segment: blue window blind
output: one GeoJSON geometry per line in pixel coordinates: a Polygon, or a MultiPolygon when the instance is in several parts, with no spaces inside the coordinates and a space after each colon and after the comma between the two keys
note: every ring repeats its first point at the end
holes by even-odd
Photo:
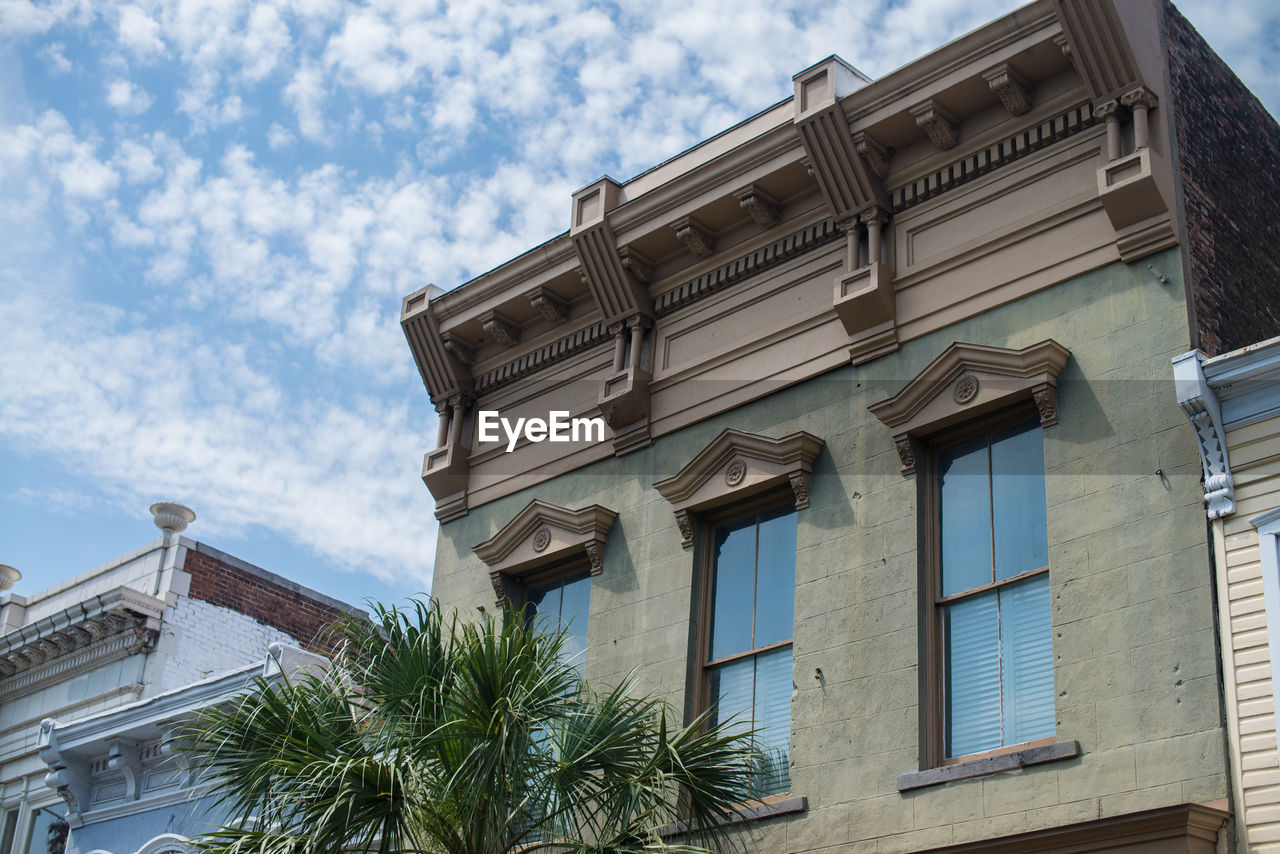
{"type": "Polygon", "coordinates": [[[1042,428],[1033,422],[998,431],[945,450],[939,456],[940,606],[944,651],[945,755],[950,758],[1053,736],[1055,724],[1042,428]]]}
{"type": "Polygon", "coordinates": [[[715,533],[708,674],[710,700],[716,704],[716,719],[735,720],[743,730],[755,729],[756,745],[763,757],[757,784],[761,796],[788,791],[792,680],[796,531],[796,516],[793,509],[760,515],[717,528],[715,533]]]}

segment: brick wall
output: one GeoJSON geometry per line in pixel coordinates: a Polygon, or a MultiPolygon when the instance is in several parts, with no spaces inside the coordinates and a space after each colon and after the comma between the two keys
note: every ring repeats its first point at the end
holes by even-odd
{"type": "Polygon", "coordinates": [[[1190,265],[1190,284],[1200,348],[1213,356],[1280,334],[1280,126],[1170,2],[1165,2],[1164,35],[1169,51],[1170,90],[1173,97],[1173,120],[1179,151],[1179,168],[1183,182],[1187,248],[1190,265]]]}
{"type": "Polygon", "coordinates": [[[189,550],[184,567],[191,574],[190,599],[200,600],[244,614],[263,624],[279,629],[308,650],[322,652],[330,648],[330,641],[326,636],[325,627],[349,613],[338,607],[308,595],[307,591],[290,586],[282,578],[279,584],[264,572],[256,573],[237,566],[204,551],[189,550]]]}

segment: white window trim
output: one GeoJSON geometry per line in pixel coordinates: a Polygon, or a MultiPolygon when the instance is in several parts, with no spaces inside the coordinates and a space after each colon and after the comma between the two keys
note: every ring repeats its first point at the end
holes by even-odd
{"type": "MultiPolygon", "coordinates": [[[[1250,519],[1250,523],[1257,529],[1261,564],[1270,660],[1273,697],[1277,720],[1280,720],[1280,507],[1250,519]]],[[[1277,732],[1277,745],[1280,749],[1280,732],[1277,732]]]]}

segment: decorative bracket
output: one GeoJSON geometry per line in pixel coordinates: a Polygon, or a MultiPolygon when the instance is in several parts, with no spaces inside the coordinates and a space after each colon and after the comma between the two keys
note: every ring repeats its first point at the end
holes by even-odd
{"type": "Polygon", "coordinates": [[[1220,405],[1216,394],[1204,376],[1199,352],[1191,351],[1173,359],[1175,386],[1179,405],[1187,416],[1195,436],[1202,463],[1204,490],[1208,519],[1218,519],[1235,512],[1234,481],[1230,466],[1220,405]]]}
{"type": "Polygon", "coordinates": [[[777,224],[780,218],[780,204],[755,186],[751,185],[735,192],[735,196],[738,200],[741,208],[759,225],[769,227],[777,224]]]}
{"type": "Polygon", "coordinates": [[[940,150],[948,150],[955,147],[960,140],[956,121],[952,115],[943,108],[935,101],[931,99],[914,106],[909,109],[917,124],[926,133],[933,144],[940,150]]]}
{"type": "Polygon", "coordinates": [[[855,150],[866,162],[876,176],[883,180],[889,174],[889,153],[887,149],[866,133],[862,131],[853,133],[853,139],[855,150]]]}
{"type": "Polygon", "coordinates": [[[62,754],[56,733],[57,722],[50,717],[41,721],[37,741],[38,756],[50,770],[44,778],[45,785],[56,792],[67,804],[67,822],[75,828],[81,825],[81,813],[90,805],[90,787],[87,773],[82,764],[62,754]]]}
{"type": "Polygon", "coordinates": [[[677,236],[691,253],[697,257],[702,258],[709,257],[714,251],[714,239],[706,229],[690,216],[685,216],[674,222],[671,226],[677,236]]]}
{"type": "Polygon", "coordinates": [[[481,316],[480,321],[485,333],[491,336],[501,345],[508,348],[515,346],[520,340],[521,335],[519,325],[505,317],[496,310],[492,310],[481,316]]]}
{"type": "Polygon", "coordinates": [[[640,252],[628,246],[624,246],[619,250],[621,264],[640,284],[648,284],[652,277],[652,262],[640,252]]]}
{"type": "Polygon", "coordinates": [[[129,800],[137,800],[140,794],[142,781],[142,767],[136,744],[130,741],[119,740],[109,742],[108,751],[107,769],[121,772],[126,786],[125,797],[129,800]]]}
{"type": "Polygon", "coordinates": [[[895,395],[870,406],[870,411],[891,430],[904,475],[915,472],[916,461],[913,441],[1027,398],[1036,405],[1042,427],[1056,424],[1058,417],[1056,390],[1058,377],[1071,353],[1055,341],[1049,339],[1019,350],[956,342],[946,349],[895,395]]]}
{"type": "Polygon", "coordinates": [[[1013,116],[1021,116],[1030,111],[1032,105],[1029,84],[1007,63],[1003,63],[982,73],[982,77],[987,81],[991,91],[997,95],[1008,112],[1013,116]]]}
{"type": "Polygon", "coordinates": [[[797,510],[809,507],[812,464],[824,444],[822,439],[803,431],[777,439],[727,428],[674,475],[653,485],[672,506],[683,545],[688,547],[694,540],[691,514],[703,512],[782,486],[790,487],[797,510]]]}
{"type": "Polygon", "coordinates": [[[469,366],[474,362],[474,352],[471,345],[454,332],[443,332],[441,336],[443,344],[445,350],[456,358],[462,365],[469,366]]]}
{"type": "Polygon", "coordinates": [[[553,324],[563,323],[568,318],[568,305],[547,288],[543,286],[538,286],[525,293],[525,297],[536,310],[548,321],[553,324]]]}

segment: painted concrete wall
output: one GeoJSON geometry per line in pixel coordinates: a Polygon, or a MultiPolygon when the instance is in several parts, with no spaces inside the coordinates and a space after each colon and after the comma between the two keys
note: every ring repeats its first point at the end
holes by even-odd
{"type": "Polygon", "coordinates": [[[602,461],[541,486],[492,502],[441,528],[432,593],[445,605],[471,614],[494,601],[486,569],[469,549],[491,536],[534,497],[575,509],[596,502],[620,513],[605,548],[603,573],[592,580],[587,678],[606,683],[639,666],[642,689],[666,693],[681,708],[690,673],[693,549],[682,549],[673,514],[651,484],[676,472],[726,426],[778,437],[803,428],[827,441],[814,469],[810,507],[799,512],[792,743],[792,792],[808,798],[809,812],[751,825],[751,851],[806,851],[855,843],[864,850],[903,851],[997,836],[1162,806],[1224,798],[1227,788],[1213,633],[1214,627],[1198,457],[1173,392],[1168,362],[1189,343],[1177,249],[1146,259],[1174,280],[1162,285],[1143,264],[1108,266],[907,344],[900,351],[858,368],[844,367],[663,438],[642,452],[602,461]],[[1059,423],[1045,431],[1058,740],[1079,740],[1083,757],[899,795],[894,776],[920,767],[917,509],[917,478],[902,476],[889,432],[865,407],[894,393],[954,340],[1018,348],[1051,337],[1073,352],[1059,383],[1059,423]]]}

